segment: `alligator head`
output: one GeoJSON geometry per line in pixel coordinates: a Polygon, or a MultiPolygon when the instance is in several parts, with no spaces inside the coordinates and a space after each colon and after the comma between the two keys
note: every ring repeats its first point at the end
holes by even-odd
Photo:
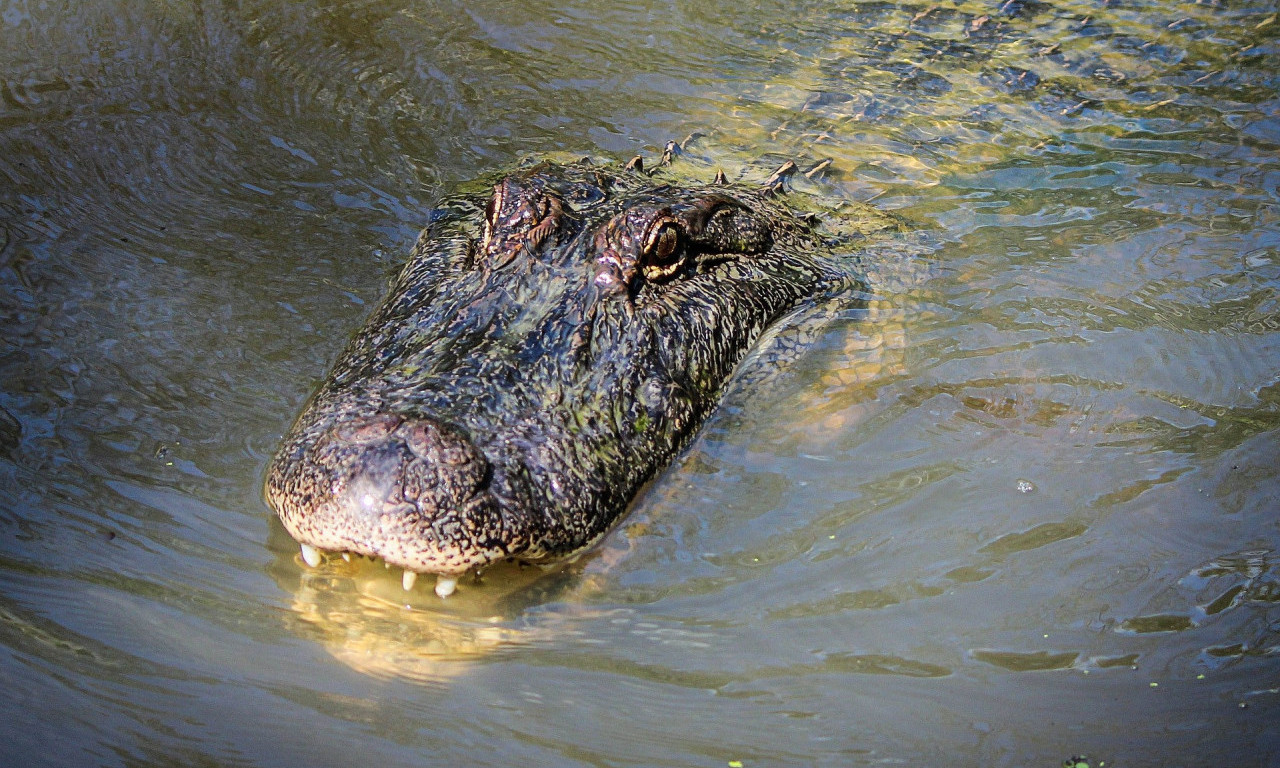
{"type": "Polygon", "coordinates": [[[855,284],[856,271],[766,187],[665,184],[634,169],[614,172],[585,163],[535,166],[501,179],[487,196],[463,196],[443,206],[443,217],[423,234],[387,297],[350,344],[283,442],[268,471],[265,496],[313,565],[322,550],[374,555],[405,569],[406,588],[420,571],[442,575],[436,591],[447,595],[459,574],[497,560],[548,561],[570,556],[595,542],[618,519],[637,490],[675,457],[716,403],[733,370],[765,329],[814,295],[855,284]]]}

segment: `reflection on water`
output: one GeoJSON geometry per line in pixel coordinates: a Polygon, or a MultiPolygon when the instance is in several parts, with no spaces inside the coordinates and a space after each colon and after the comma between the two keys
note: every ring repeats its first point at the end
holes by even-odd
{"type": "MultiPolygon", "coordinates": [[[[479,590],[480,582],[465,584],[454,600],[442,601],[429,590],[406,591],[386,574],[384,566],[358,556],[346,561],[336,558],[317,569],[308,569],[291,559],[277,567],[278,573],[291,579],[280,586],[294,595],[289,618],[292,631],[320,643],[339,660],[362,673],[385,677],[401,677],[429,682],[448,679],[468,671],[468,663],[548,635],[544,628],[518,629],[519,611],[504,607],[500,594],[525,586],[542,575],[538,570],[501,566],[488,575],[495,587],[479,590]]],[[[539,594],[544,600],[548,594],[540,589],[539,594]]]]}
{"type": "Polygon", "coordinates": [[[407,0],[278,3],[10,0],[0,4],[0,675],[0,762],[28,765],[388,763],[494,765],[1054,765],[1084,752],[1095,765],[1270,764],[1280,760],[1277,472],[1280,461],[1277,10],[1265,3],[1080,0],[919,3],[443,3],[407,0]],[[703,159],[744,179],[762,178],[785,159],[830,166],[800,186],[830,207],[868,201],[909,221],[912,233],[862,256],[868,290],[815,337],[798,333],[804,352],[784,377],[744,375],[694,446],[645,492],[600,550],[558,573],[499,568],[444,602],[366,560],[307,570],[258,497],[263,466],[288,422],[380,294],[442,192],[533,153],[623,159],[696,131],[703,159]]]}

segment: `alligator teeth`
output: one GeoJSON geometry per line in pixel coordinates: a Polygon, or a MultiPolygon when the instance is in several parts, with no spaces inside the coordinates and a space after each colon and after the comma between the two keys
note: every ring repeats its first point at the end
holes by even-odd
{"type": "Polygon", "coordinates": [[[455,591],[457,583],[457,578],[443,575],[438,575],[435,587],[435,591],[438,596],[442,598],[448,597],[455,591]]]}
{"type": "Polygon", "coordinates": [[[408,570],[404,570],[402,578],[402,585],[404,590],[407,591],[411,590],[416,582],[418,574],[415,572],[408,570]]]}
{"type": "Polygon", "coordinates": [[[304,561],[309,567],[318,567],[322,561],[322,556],[320,551],[315,547],[305,544],[301,544],[301,554],[304,561]]]}
{"type": "Polygon", "coordinates": [[[343,552],[341,556],[343,560],[347,562],[351,562],[351,556],[349,552],[343,552]]]}

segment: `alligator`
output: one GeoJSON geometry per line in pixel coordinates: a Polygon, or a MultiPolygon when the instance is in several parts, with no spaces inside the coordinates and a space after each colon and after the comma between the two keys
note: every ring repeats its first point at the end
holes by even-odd
{"type": "Polygon", "coordinates": [[[893,221],[869,206],[858,207],[857,226],[827,228],[819,217],[794,210],[782,192],[795,165],[789,162],[761,186],[727,182],[722,172],[705,184],[670,178],[666,168],[647,173],[638,158],[622,168],[585,161],[531,164],[441,204],[390,289],[299,416],[268,467],[264,496],[313,567],[329,552],[370,556],[403,568],[403,587],[411,589],[419,573],[436,574],[436,593],[450,595],[461,575],[500,560],[547,564],[580,554],[609,531],[641,487],[677,456],[715,406],[734,370],[766,331],[807,302],[860,286],[849,234],[892,228],[893,221]]]}

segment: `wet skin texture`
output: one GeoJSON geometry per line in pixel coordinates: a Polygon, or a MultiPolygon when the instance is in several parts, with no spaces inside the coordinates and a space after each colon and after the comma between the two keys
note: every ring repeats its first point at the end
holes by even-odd
{"type": "Polygon", "coordinates": [[[265,495],[291,535],[314,548],[376,556],[412,571],[454,575],[501,559],[548,561],[571,555],[596,541],[618,519],[637,490],[675,457],[716,403],[726,381],[761,333],[805,300],[856,285],[854,268],[768,190],[730,185],[674,185],[637,172],[583,164],[534,166],[499,180],[489,196],[460,197],[442,207],[443,217],[424,232],[388,296],[353,340],[292,428],[269,467],[265,495]]]}

